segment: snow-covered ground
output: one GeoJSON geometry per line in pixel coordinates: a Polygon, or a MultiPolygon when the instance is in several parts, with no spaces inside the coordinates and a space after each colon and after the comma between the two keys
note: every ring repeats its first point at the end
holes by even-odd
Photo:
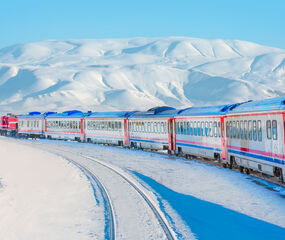
{"type": "Polygon", "coordinates": [[[39,240],[90,239],[104,239],[104,211],[101,205],[97,204],[94,198],[92,189],[84,174],[76,167],[65,160],[52,154],[11,141],[7,141],[6,138],[0,137],[0,225],[0,240],[20,240],[35,239],[39,240]]]}
{"type": "Polygon", "coordinates": [[[108,110],[141,110],[160,105],[169,105],[177,108],[188,107],[192,105],[209,105],[230,103],[248,100],[254,100],[283,95],[285,94],[285,50],[259,45],[254,43],[235,40],[210,40],[185,37],[162,37],[160,38],[99,39],[87,40],[46,41],[24,44],[20,44],[0,49],[0,111],[18,113],[38,110],[43,111],[59,111],[76,109],[97,111],[108,110]]]}
{"type": "MultiPolygon", "coordinates": [[[[226,239],[285,239],[285,199],[280,196],[285,190],[281,188],[275,187],[275,192],[253,182],[254,178],[233,171],[197,161],[190,161],[179,157],[162,155],[153,153],[98,145],[70,142],[42,140],[38,141],[26,140],[13,140],[9,141],[25,144],[48,151],[59,148],[72,153],[90,156],[118,167],[122,169],[135,178],[152,194],[169,220],[180,239],[193,239],[192,234],[198,239],[217,239],[221,240],[226,239]]],[[[92,167],[92,163],[85,162],[92,167]]]]}

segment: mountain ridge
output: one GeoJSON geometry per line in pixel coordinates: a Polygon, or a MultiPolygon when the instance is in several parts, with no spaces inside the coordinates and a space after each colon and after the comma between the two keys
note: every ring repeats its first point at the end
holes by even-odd
{"type": "Polygon", "coordinates": [[[0,111],[21,113],[34,110],[45,111],[61,111],[73,109],[100,111],[145,109],[160,105],[168,105],[178,108],[188,107],[194,105],[211,105],[259,99],[285,95],[285,50],[259,45],[254,43],[237,40],[224,40],[220,39],[210,40],[182,37],[164,37],[160,38],[97,39],[73,40],[60,41],[48,40],[39,42],[15,45],[0,49],[0,111]]]}

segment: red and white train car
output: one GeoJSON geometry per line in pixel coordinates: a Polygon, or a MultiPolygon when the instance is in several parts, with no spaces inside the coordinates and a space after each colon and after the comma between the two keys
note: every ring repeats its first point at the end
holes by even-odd
{"type": "Polygon", "coordinates": [[[226,136],[226,149],[227,161],[230,166],[239,166],[242,172],[244,169],[247,173],[250,170],[254,170],[284,179],[285,179],[285,136],[284,132],[285,116],[285,97],[279,97],[277,98],[269,99],[244,103],[229,111],[227,115],[226,122],[227,133],[226,136]]]}
{"type": "Polygon", "coordinates": [[[236,105],[222,105],[220,106],[198,107],[192,107],[187,109],[181,110],[175,115],[176,141],[176,150],[179,154],[181,153],[189,155],[198,156],[211,159],[216,159],[220,161],[222,159],[226,160],[226,152],[224,127],[224,123],[226,116],[226,114],[230,108],[236,105]]]}
{"type": "Polygon", "coordinates": [[[177,111],[176,109],[169,107],[156,107],[149,110],[145,112],[137,112],[133,114],[129,117],[129,128],[130,142],[131,146],[138,148],[154,149],[159,150],[164,150],[173,151],[175,148],[175,135],[174,122],[173,118],[177,111]]]}

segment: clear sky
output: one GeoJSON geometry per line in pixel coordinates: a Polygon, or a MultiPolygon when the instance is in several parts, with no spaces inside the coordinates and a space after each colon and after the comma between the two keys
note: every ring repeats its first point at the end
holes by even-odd
{"type": "Polygon", "coordinates": [[[32,42],[49,39],[65,40],[66,39],[99,38],[157,37],[164,36],[185,36],[210,39],[236,39],[255,42],[261,44],[285,49],[285,0],[98,0],[0,0],[0,48],[19,43],[32,42]]]}

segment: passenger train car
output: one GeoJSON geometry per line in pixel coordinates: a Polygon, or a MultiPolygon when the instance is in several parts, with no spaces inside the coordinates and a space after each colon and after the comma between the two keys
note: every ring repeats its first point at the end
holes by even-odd
{"type": "Polygon", "coordinates": [[[16,130],[19,137],[38,137],[52,139],[59,139],[119,145],[127,147],[156,150],[167,150],[168,153],[214,159],[231,168],[236,167],[247,173],[253,170],[277,177],[284,182],[285,177],[285,136],[284,132],[285,118],[285,96],[259,101],[251,101],[237,104],[203,107],[195,107],[179,110],[169,107],[156,107],[143,112],[89,112],[85,113],[76,110],[59,113],[49,112],[45,113],[35,112],[16,117],[8,116],[1,117],[1,132],[7,127],[16,130]]]}
{"type": "Polygon", "coordinates": [[[242,104],[231,110],[227,115],[226,122],[227,135],[226,148],[226,159],[230,166],[240,166],[241,171],[251,169],[268,174],[272,176],[276,176],[285,179],[285,151],[284,147],[285,141],[284,129],[285,123],[285,97],[280,97],[278,98],[269,99],[258,101],[253,101],[242,104]]]}
{"type": "Polygon", "coordinates": [[[167,150],[170,152],[175,149],[175,133],[173,117],[178,112],[176,109],[169,107],[156,107],[144,112],[137,112],[133,114],[129,117],[129,129],[130,143],[132,147],[144,148],[153,149],[160,150],[158,149],[167,150]]]}
{"type": "Polygon", "coordinates": [[[40,113],[41,112],[31,112],[27,115],[22,115],[18,117],[18,136],[21,137],[38,137],[43,138],[45,135],[45,115],[40,113]]]}
{"type": "Polygon", "coordinates": [[[199,156],[211,159],[216,159],[219,161],[222,159],[226,159],[225,140],[224,127],[224,123],[226,115],[230,108],[232,108],[236,105],[220,105],[222,106],[200,107],[192,107],[187,109],[181,110],[175,115],[176,131],[176,140],[177,152],[186,154],[191,155],[199,156]]]}
{"type": "Polygon", "coordinates": [[[95,112],[85,117],[84,122],[85,132],[84,130],[85,135],[84,139],[88,142],[100,143],[113,144],[123,146],[123,145],[127,146],[129,145],[129,141],[128,118],[135,112],[95,112]]]}
{"type": "Polygon", "coordinates": [[[66,111],[62,113],[54,113],[48,114],[45,118],[45,137],[49,139],[62,139],[67,140],[84,141],[83,120],[86,115],[91,114],[89,113],[84,113],[80,111],[74,110],[70,111],[66,111]]]}

